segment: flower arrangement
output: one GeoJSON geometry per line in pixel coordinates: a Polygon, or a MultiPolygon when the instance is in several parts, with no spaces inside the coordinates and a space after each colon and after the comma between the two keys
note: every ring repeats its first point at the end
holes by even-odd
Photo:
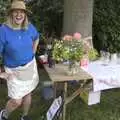
{"type": "Polygon", "coordinates": [[[69,75],[73,75],[77,73],[78,73],[79,69],[78,68],[78,64],[79,62],[81,66],[86,66],[89,60],[95,60],[98,55],[98,53],[93,47],[92,43],[92,39],[91,37],[83,38],[82,38],[80,33],[75,33],[71,36],[72,35],[66,35],[60,40],[55,39],[57,40],[55,40],[53,45],[52,56],[54,60],[61,61],[68,61],[69,65],[68,67],[68,71],[67,74],[69,75]],[[91,39],[91,43],[90,41],[91,39]]]}
{"type": "Polygon", "coordinates": [[[76,32],[73,36],[67,35],[66,35],[61,39],[63,40],[55,40],[53,51],[53,58],[59,61],[68,60],[74,60],[79,61],[81,58],[83,54],[83,48],[82,46],[81,35],[77,33],[76,32]]]}
{"type": "Polygon", "coordinates": [[[75,33],[71,36],[72,35],[66,35],[60,40],[55,39],[53,46],[53,52],[52,50],[53,59],[57,60],[58,61],[68,60],[71,61],[80,61],[80,59],[82,59],[84,55],[88,54],[87,55],[89,59],[90,58],[92,60],[96,59],[96,58],[98,54],[96,50],[92,47],[91,46],[86,40],[88,38],[83,39],[80,33],[77,32],[75,33]]]}

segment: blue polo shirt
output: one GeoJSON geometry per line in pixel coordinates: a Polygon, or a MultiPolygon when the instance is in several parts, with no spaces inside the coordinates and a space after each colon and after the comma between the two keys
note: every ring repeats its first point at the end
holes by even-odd
{"type": "Polygon", "coordinates": [[[34,56],[33,47],[33,42],[38,39],[39,35],[39,34],[34,26],[31,23],[28,25],[28,29],[24,30],[15,30],[6,25],[2,25],[0,28],[0,54],[2,55],[4,63],[4,65],[8,67],[13,67],[11,68],[15,67],[22,66],[20,65],[26,64],[32,60],[34,56]]]}

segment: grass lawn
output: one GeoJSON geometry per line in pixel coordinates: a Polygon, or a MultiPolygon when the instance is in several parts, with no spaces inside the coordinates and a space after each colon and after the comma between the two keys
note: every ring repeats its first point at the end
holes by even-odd
{"type": "MultiPolygon", "coordinates": [[[[85,103],[84,103],[79,96],[70,103],[68,104],[67,109],[67,113],[66,120],[120,120],[120,89],[109,89],[111,90],[102,91],[101,100],[101,102],[102,103],[90,106],[89,106],[85,103]]],[[[41,81],[46,80],[46,74],[44,70],[42,69],[39,70],[40,74],[40,83],[37,88],[33,93],[33,97],[32,104],[30,112],[30,117],[31,115],[32,120],[46,120],[44,117],[48,109],[52,102],[52,100],[47,101],[43,99],[42,94],[41,96],[41,92],[42,86],[41,81]]],[[[5,85],[0,85],[0,108],[3,108],[8,98],[7,97],[7,90],[5,85]]],[[[10,119],[11,120],[19,120],[19,116],[21,113],[22,109],[21,108],[11,114],[10,119]]]]}

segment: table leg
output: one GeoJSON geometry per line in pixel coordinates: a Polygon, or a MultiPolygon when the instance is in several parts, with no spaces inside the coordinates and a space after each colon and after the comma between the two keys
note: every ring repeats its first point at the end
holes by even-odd
{"type": "Polygon", "coordinates": [[[65,102],[67,97],[67,82],[65,82],[64,85],[64,99],[63,112],[63,120],[65,120],[66,116],[66,106],[65,102]]]}
{"type": "Polygon", "coordinates": [[[58,97],[57,96],[57,87],[56,89],[57,83],[55,82],[53,83],[54,91],[54,98],[58,97]]]}

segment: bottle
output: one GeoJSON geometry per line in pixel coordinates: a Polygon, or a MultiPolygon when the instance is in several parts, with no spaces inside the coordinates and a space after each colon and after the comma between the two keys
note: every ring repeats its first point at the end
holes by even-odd
{"type": "Polygon", "coordinates": [[[54,68],[55,66],[55,60],[53,58],[52,54],[52,50],[49,50],[48,53],[48,64],[50,68],[54,68]]]}

